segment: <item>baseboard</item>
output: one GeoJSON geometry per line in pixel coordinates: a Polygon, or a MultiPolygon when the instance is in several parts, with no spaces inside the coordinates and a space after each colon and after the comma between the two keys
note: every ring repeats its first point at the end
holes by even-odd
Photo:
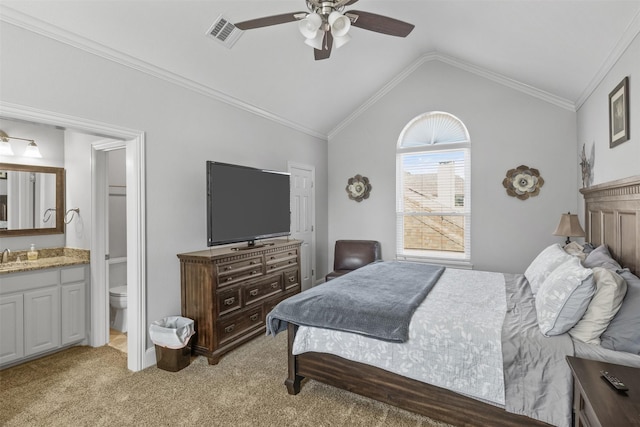
{"type": "Polygon", "coordinates": [[[156,365],[156,359],[155,346],[146,349],[144,357],[144,367],[143,369],[156,365]]]}

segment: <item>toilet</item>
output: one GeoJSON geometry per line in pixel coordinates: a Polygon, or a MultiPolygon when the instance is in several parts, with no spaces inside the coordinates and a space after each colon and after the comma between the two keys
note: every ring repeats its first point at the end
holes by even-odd
{"type": "Polygon", "coordinates": [[[109,299],[111,310],[111,328],[112,328],[121,332],[127,332],[127,285],[121,285],[109,289],[109,299]]]}

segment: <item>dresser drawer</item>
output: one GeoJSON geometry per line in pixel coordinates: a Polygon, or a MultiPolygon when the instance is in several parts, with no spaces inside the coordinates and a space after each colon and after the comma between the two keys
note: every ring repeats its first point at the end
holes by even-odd
{"type": "Polygon", "coordinates": [[[282,283],[282,275],[275,275],[277,276],[272,276],[264,280],[259,281],[252,284],[249,284],[244,287],[244,296],[245,306],[262,300],[267,297],[283,292],[282,283]]]}
{"type": "Polygon", "coordinates": [[[273,262],[277,262],[285,259],[289,259],[293,258],[296,259],[298,255],[298,251],[295,247],[291,249],[267,254],[265,256],[267,263],[273,262]]]}
{"type": "Polygon", "coordinates": [[[219,291],[216,296],[218,309],[218,313],[222,315],[226,314],[241,308],[242,303],[241,298],[241,287],[237,286],[219,291]]]}
{"type": "Polygon", "coordinates": [[[261,304],[253,309],[230,315],[220,319],[217,322],[217,331],[220,345],[222,345],[249,331],[256,329],[264,324],[264,317],[261,304]]]}
{"type": "Polygon", "coordinates": [[[295,269],[287,270],[283,273],[284,277],[284,285],[286,290],[288,290],[299,285],[299,271],[296,267],[295,269]]]}
{"type": "Polygon", "coordinates": [[[260,256],[243,260],[216,264],[216,269],[218,276],[218,286],[221,287],[229,285],[240,281],[262,276],[263,274],[262,257],[260,256]]]}

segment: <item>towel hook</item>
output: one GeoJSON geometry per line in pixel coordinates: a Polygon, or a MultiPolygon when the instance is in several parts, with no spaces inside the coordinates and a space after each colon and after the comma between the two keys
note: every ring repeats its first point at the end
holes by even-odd
{"type": "Polygon", "coordinates": [[[71,208],[66,211],[64,218],[65,224],[68,224],[74,219],[76,212],[79,217],[80,215],[80,209],[78,208],[71,208]],[[67,218],[69,214],[70,213],[71,213],[71,216],[68,220],[67,218]]]}

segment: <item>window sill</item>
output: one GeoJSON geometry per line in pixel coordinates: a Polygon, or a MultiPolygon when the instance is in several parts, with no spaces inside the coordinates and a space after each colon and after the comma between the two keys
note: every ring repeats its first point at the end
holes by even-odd
{"type": "Polygon", "coordinates": [[[466,269],[470,270],[473,269],[473,265],[470,260],[458,259],[444,258],[412,256],[396,254],[396,260],[401,261],[417,262],[438,264],[447,267],[453,268],[466,269]]]}

